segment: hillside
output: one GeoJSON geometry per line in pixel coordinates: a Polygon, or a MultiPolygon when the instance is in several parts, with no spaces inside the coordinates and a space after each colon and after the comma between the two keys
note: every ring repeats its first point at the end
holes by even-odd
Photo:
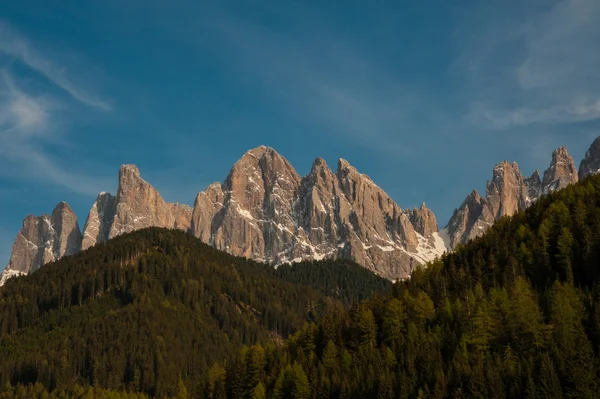
{"type": "Polygon", "coordinates": [[[180,231],[150,228],[124,235],[48,265],[29,275],[12,279],[0,290],[0,385],[7,393],[8,385],[39,383],[36,390],[77,389],[74,384],[117,390],[141,391],[151,396],[175,396],[183,383],[194,394],[204,383],[209,365],[227,360],[243,346],[260,342],[272,346],[310,321],[317,321],[330,312],[342,312],[345,303],[364,298],[390,287],[389,282],[348,261],[323,264],[313,263],[311,267],[319,271],[319,277],[332,283],[320,289],[314,278],[295,271],[296,267],[307,267],[311,265],[284,266],[281,270],[223,253],[180,231]]]}
{"type": "Polygon", "coordinates": [[[257,349],[242,350],[235,363],[226,366],[227,374],[206,387],[206,398],[217,392],[233,397],[306,398],[314,397],[379,398],[517,398],[594,398],[599,396],[600,308],[600,176],[594,176],[540,199],[526,210],[501,219],[487,233],[437,260],[426,269],[417,269],[409,282],[395,284],[389,294],[376,296],[353,307],[345,314],[331,314],[320,323],[307,325],[286,341],[286,347],[266,349],[261,362],[256,361],[257,349]]]}

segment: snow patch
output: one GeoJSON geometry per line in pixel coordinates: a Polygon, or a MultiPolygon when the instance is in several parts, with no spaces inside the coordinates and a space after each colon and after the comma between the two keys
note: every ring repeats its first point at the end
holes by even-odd
{"type": "Polygon", "coordinates": [[[10,278],[17,277],[22,275],[26,275],[28,273],[26,273],[16,270],[6,268],[1,274],[0,272],[0,287],[4,285],[10,278]]]}

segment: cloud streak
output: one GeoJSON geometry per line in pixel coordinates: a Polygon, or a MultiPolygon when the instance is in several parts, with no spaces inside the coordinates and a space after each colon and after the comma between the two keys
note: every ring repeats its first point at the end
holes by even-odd
{"type": "Polygon", "coordinates": [[[469,44],[460,62],[467,72],[469,82],[471,86],[471,108],[467,115],[467,120],[481,127],[490,127],[494,129],[505,129],[540,124],[566,124],[590,121],[600,119],[600,54],[597,50],[597,43],[600,38],[600,3],[595,0],[568,0],[555,2],[551,7],[543,10],[528,8],[518,18],[511,14],[507,19],[496,18],[502,22],[490,21],[490,27],[473,42],[469,44]]]}
{"type": "MultiPolygon", "coordinates": [[[[46,89],[37,94],[20,83],[39,80],[39,76],[34,75],[24,78],[5,67],[0,73],[0,171],[6,178],[34,178],[53,183],[85,195],[95,195],[100,187],[108,182],[83,175],[66,167],[52,155],[50,148],[55,148],[60,142],[60,135],[64,134],[66,122],[61,112],[65,110],[66,105],[63,101],[52,95],[52,90],[46,89]]],[[[54,63],[37,52],[27,41],[12,30],[2,21],[0,27],[0,54],[11,57],[15,57],[25,66],[41,74],[60,88],[68,93],[78,102],[103,111],[110,111],[110,104],[78,88],[66,78],[64,72],[56,67],[54,63]]]]}
{"type": "Polygon", "coordinates": [[[75,86],[66,75],[65,69],[58,66],[35,50],[23,37],[16,32],[4,21],[0,21],[0,52],[16,59],[47,78],[74,98],[82,103],[106,111],[111,110],[111,105],[109,101],[100,99],[95,95],[75,86]]]}

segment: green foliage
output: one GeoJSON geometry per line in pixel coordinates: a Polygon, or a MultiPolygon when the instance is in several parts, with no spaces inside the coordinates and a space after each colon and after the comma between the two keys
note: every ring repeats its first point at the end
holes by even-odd
{"type": "Polygon", "coordinates": [[[328,316],[316,324],[308,324],[286,341],[286,345],[272,353],[262,375],[267,397],[303,397],[304,389],[294,391],[295,384],[304,385],[304,376],[308,377],[311,398],[495,398],[514,397],[537,398],[594,398],[599,396],[600,298],[600,176],[595,176],[539,200],[524,212],[502,219],[483,236],[429,264],[427,268],[416,270],[409,282],[395,284],[389,294],[375,296],[351,307],[344,315],[328,316]]]}
{"type": "MultiPolygon", "coordinates": [[[[343,305],[389,287],[390,283],[348,261],[304,264],[275,269],[271,266],[228,255],[202,243],[197,239],[179,231],[151,228],[124,235],[42,268],[31,275],[10,280],[0,291],[0,388],[9,384],[56,392],[79,385],[97,387],[120,392],[141,392],[154,397],[197,397],[222,398],[233,391],[232,383],[243,397],[263,397],[266,387],[260,383],[265,375],[265,366],[276,367],[269,357],[274,350],[274,345],[264,347],[256,343],[282,342],[285,337],[298,330],[307,322],[316,322],[327,314],[343,314],[343,305]],[[239,367],[239,378],[233,378],[221,364],[236,364],[235,355],[243,345],[249,346],[239,367]],[[327,278],[328,286],[318,287],[310,274],[295,270],[305,268],[327,278]]],[[[18,392],[11,388],[0,392],[18,392]]]]}

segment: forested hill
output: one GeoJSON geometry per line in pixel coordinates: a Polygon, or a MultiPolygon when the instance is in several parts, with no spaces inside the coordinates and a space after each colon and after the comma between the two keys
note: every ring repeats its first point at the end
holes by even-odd
{"type": "Polygon", "coordinates": [[[87,391],[79,386],[94,386],[98,395],[110,392],[101,389],[142,392],[150,396],[174,396],[184,390],[195,398],[206,386],[208,368],[213,363],[226,361],[244,345],[260,343],[274,349],[276,344],[308,322],[320,320],[326,313],[341,313],[346,305],[390,288],[389,282],[348,261],[326,261],[283,267],[276,271],[270,266],[231,256],[204,244],[192,236],[173,230],[150,228],[124,235],[44,267],[28,276],[11,279],[0,291],[0,391],[7,397],[20,392],[27,397],[46,391],[63,392],[68,396],[87,391]],[[297,272],[296,266],[314,270],[327,284],[319,285],[311,273],[297,272]]]}
{"type": "Polygon", "coordinates": [[[600,176],[594,176],[539,200],[527,210],[509,218],[502,219],[483,236],[415,272],[409,282],[396,284],[389,294],[377,296],[354,306],[345,314],[331,314],[320,323],[307,325],[287,340],[284,348],[249,348],[240,352],[236,361],[227,365],[226,372],[212,379],[206,389],[205,396],[226,395],[235,398],[259,397],[278,398],[506,398],[600,398],[599,362],[600,358],[600,176]]]}

